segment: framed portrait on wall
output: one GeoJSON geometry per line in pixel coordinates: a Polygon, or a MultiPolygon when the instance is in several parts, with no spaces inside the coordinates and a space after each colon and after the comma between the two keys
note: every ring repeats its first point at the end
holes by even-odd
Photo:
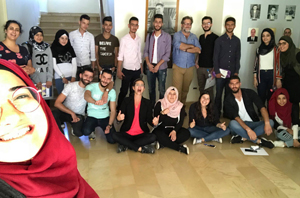
{"type": "Polygon", "coordinates": [[[178,14],[179,4],[179,0],[146,0],[146,23],[145,21],[146,34],[153,31],[154,30],[153,23],[153,19],[155,14],[162,14],[163,16],[163,25],[162,30],[172,35],[176,32],[177,32],[178,14]]]}
{"type": "Polygon", "coordinates": [[[268,20],[273,21],[277,19],[278,17],[278,13],[279,5],[270,5],[268,6],[268,10],[267,19],[270,19],[268,20]]]}
{"type": "Polygon", "coordinates": [[[294,5],[288,5],[286,6],[285,15],[285,19],[288,21],[292,21],[295,17],[296,10],[296,6],[294,5]]]}
{"type": "Polygon", "coordinates": [[[250,7],[250,19],[255,20],[256,20],[260,18],[260,12],[261,4],[251,4],[250,7]]]}
{"type": "Polygon", "coordinates": [[[247,42],[249,42],[249,44],[253,44],[258,41],[258,35],[259,29],[257,28],[250,28],[249,27],[248,32],[247,42]]]}

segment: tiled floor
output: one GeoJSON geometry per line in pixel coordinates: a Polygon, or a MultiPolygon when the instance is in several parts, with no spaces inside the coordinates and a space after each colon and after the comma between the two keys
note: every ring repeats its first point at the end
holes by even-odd
{"type": "MultiPolygon", "coordinates": [[[[285,197],[296,198],[300,197],[300,150],[293,148],[282,148],[266,149],[269,155],[264,157],[258,156],[244,156],[239,147],[248,147],[253,144],[249,142],[233,145],[229,143],[230,137],[223,138],[223,144],[215,143],[216,148],[207,147],[202,144],[192,145],[192,138],[186,142],[190,149],[190,156],[165,148],[157,150],[155,154],[142,154],[129,150],[123,153],[116,153],[117,144],[113,145],[107,143],[101,130],[97,127],[96,134],[96,140],[90,142],[87,137],[78,138],[73,136],[69,137],[77,153],[78,167],[82,175],[95,190],[101,198],[154,198],[158,197],[195,198],[225,197],[236,198],[246,197],[253,198],[266,198],[285,197]]],[[[187,126],[187,118],[185,118],[185,126],[187,126]]],[[[274,139],[273,133],[271,138],[274,139]]]]}

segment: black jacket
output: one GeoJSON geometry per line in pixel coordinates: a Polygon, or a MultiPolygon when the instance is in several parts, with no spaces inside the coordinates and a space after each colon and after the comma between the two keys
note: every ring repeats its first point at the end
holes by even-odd
{"type": "MultiPolygon", "coordinates": [[[[254,122],[259,121],[259,118],[256,111],[255,110],[253,104],[253,102],[260,111],[264,106],[261,100],[257,94],[256,92],[251,89],[245,89],[243,88],[241,89],[242,93],[242,97],[244,102],[245,108],[250,117],[254,122]]],[[[231,92],[226,98],[224,102],[224,107],[228,117],[229,117],[229,119],[233,120],[237,117],[239,117],[239,110],[238,105],[233,94],[231,92]]]]}
{"type": "MultiPolygon", "coordinates": [[[[134,97],[132,96],[125,98],[123,101],[120,109],[121,113],[125,115],[125,118],[120,130],[120,132],[126,132],[130,130],[135,115],[134,114],[135,110],[134,109],[134,97]]],[[[151,105],[152,107],[150,100],[146,99],[143,96],[142,98],[140,108],[139,116],[139,120],[140,126],[143,131],[148,133],[149,131],[147,124],[148,122],[151,126],[153,125],[152,122],[153,119],[152,114],[152,110],[151,105]]]]}

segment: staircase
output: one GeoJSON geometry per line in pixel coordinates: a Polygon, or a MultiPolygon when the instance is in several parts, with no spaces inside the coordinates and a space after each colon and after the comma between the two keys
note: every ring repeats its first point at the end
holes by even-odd
{"type": "MultiPolygon", "coordinates": [[[[65,29],[68,32],[78,29],[79,25],[78,22],[82,13],[41,13],[41,17],[39,26],[41,27],[44,33],[44,41],[50,44],[54,41],[55,35],[57,31],[61,29],[65,29]]],[[[88,31],[94,35],[95,36],[101,33],[101,24],[99,14],[86,14],[90,16],[90,23],[88,29],[88,31]]]]}

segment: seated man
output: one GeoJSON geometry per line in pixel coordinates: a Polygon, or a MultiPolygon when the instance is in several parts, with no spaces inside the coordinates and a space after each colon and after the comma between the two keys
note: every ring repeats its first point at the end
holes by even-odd
{"type": "Polygon", "coordinates": [[[79,76],[80,77],[80,81],[73,82],[68,84],[63,90],[61,94],[60,94],[55,102],[54,106],[58,108],[58,109],[52,111],[54,117],[58,126],[62,133],[64,133],[62,127],[61,129],[61,124],[65,122],[69,122],[72,126],[73,129],[72,134],[78,136],[78,137],[82,135],[81,130],[84,119],[85,109],[86,105],[86,101],[84,100],[84,96],[85,88],[93,79],[93,70],[90,68],[85,68],[79,76]]]}
{"type": "Polygon", "coordinates": [[[134,95],[131,96],[124,99],[117,117],[117,122],[121,124],[123,121],[120,131],[112,134],[115,141],[119,143],[117,151],[119,153],[127,150],[128,148],[137,152],[138,151],[142,153],[155,153],[154,148],[150,144],[156,140],[156,136],[152,133],[149,133],[149,129],[146,123],[152,125],[152,106],[150,100],[146,99],[142,96],[143,92],[145,89],[145,85],[143,80],[138,78],[133,83],[134,95]]]}
{"type": "Polygon", "coordinates": [[[110,89],[106,87],[112,82],[112,71],[107,69],[103,69],[99,76],[100,82],[98,83],[93,83],[87,86],[84,95],[84,99],[88,102],[87,115],[88,115],[83,125],[82,131],[83,135],[89,136],[90,140],[94,140],[95,136],[94,131],[97,126],[101,127],[105,134],[108,143],[115,143],[112,137],[111,131],[113,122],[116,116],[116,93],[114,89],[110,89]],[[106,103],[103,102],[102,97],[105,93],[108,93],[108,98],[106,103]],[[109,101],[109,106],[107,105],[109,101]]]}
{"type": "Polygon", "coordinates": [[[240,88],[241,84],[239,76],[232,76],[229,82],[229,86],[232,92],[226,98],[224,102],[225,111],[228,112],[228,115],[231,120],[229,127],[231,131],[234,135],[231,139],[231,144],[238,143],[243,143],[243,141],[248,140],[265,147],[271,148],[275,147],[274,146],[273,142],[264,138],[257,138],[265,133],[269,136],[272,132],[272,128],[274,123],[269,117],[266,109],[262,103],[258,95],[253,90],[249,89],[240,88]],[[264,121],[260,121],[258,115],[254,109],[253,104],[254,103],[262,115],[264,121]]]}

